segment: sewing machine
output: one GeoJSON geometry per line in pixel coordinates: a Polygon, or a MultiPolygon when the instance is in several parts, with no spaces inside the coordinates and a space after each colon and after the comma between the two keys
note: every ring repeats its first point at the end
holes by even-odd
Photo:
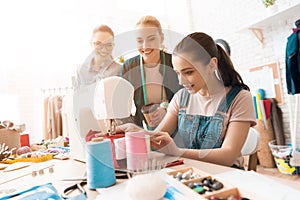
{"type": "Polygon", "coordinates": [[[97,131],[111,135],[115,134],[116,126],[116,120],[128,117],[130,116],[133,102],[134,87],[126,80],[117,76],[113,76],[100,80],[93,84],[76,88],[73,95],[74,120],[76,132],[70,133],[70,145],[71,157],[77,160],[85,162],[85,137],[90,130],[97,131]]]}

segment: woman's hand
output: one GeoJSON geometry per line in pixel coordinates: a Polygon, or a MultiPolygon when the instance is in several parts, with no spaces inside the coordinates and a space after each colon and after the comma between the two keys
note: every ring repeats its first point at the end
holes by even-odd
{"type": "Polygon", "coordinates": [[[164,132],[152,132],[150,136],[151,136],[150,142],[151,140],[151,146],[155,147],[157,149],[161,152],[169,155],[180,156],[183,154],[184,150],[185,149],[182,149],[178,148],[174,141],[169,134],[170,133],[164,132]]]}

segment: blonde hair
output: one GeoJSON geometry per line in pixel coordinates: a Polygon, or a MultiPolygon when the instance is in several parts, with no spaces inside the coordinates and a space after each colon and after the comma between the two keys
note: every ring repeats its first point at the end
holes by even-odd
{"type": "Polygon", "coordinates": [[[102,25],[95,27],[93,31],[93,37],[95,33],[100,32],[106,32],[113,36],[114,38],[114,33],[110,27],[106,25],[102,25]]]}
{"type": "Polygon", "coordinates": [[[149,25],[153,26],[157,28],[159,32],[159,34],[163,34],[161,25],[158,19],[153,16],[143,16],[136,24],[136,26],[143,25],[149,25]]]}

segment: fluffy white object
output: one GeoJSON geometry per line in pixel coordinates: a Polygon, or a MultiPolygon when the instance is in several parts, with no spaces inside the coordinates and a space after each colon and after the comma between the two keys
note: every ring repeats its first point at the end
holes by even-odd
{"type": "Polygon", "coordinates": [[[147,200],[158,200],[163,199],[167,189],[166,187],[166,183],[159,175],[159,174],[150,173],[148,174],[144,174],[135,176],[128,181],[127,185],[126,190],[128,194],[132,200],[142,200],[140,199],[147,200]]]}

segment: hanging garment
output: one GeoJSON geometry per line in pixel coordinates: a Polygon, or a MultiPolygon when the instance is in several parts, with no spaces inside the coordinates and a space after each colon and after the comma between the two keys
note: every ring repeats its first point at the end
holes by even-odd
{"type": "Polygon", "coordinates": [[[58,95],[54,96],[49,98],[48,109],[48,116],[47,127],[48,131],[49,139],[54,139],[58,137],[58,136],[62,136],[62,118],[61,114],[62,102],[62,96],[58,95]]]}
{"type": "Polygon", "coordinates": [[[62,122],[62,133],[65,137],[69,136],[69,118],[72,112],[73,108],[73,95],[69,94],[62,96],[62,106],[61,110],[62,122]]]}
{"type": "Polygon", "coordinates": [[[300,27],[293,29],[293,33],[288,37],[288,39],[286,47],[286,79],[288,94],[295,94],[300,93],[300,42],[300,27]]]}
{"type": "Polygon", "coordinates": [[[44,100],[44,110],[43,114],[44,112],[43,119],[44,119],[43,122],[43,136],[44,140],[48,140],[49,139],[48,126],[48,111],[49,97],[46,97],[44,100]]]}
{"type": "Polygon", "coordinates": [[[288,104],[289,118],[290,132],[291,142],[293,149],[291,161],[291,165],[294,166],[300,166],[300,117],[298,116],[300,112],[300,94],[295,94],[297,95],[288,95],[288,104]]]}

